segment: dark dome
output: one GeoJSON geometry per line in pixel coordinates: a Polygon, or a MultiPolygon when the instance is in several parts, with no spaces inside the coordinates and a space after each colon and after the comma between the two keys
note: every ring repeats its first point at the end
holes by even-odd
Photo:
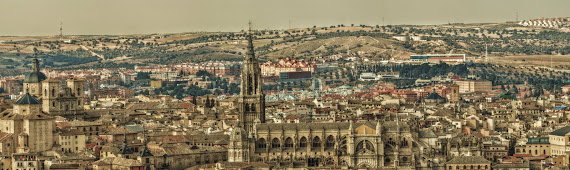
{"type": "Polygon", "coordinates": [[[26,94],[19,99],[19,100],[14,103],[15,104],[21,104],[19,105],[28,104],[40,104],[42,103],[28,93],[26,93],[26,94]]]}
{"type": "Polygon", "coordinates": [[[24,83],[39,83],[44,80],[48,78],[47,77],[44,73],[40,72],[33,72],[29,73],[25,76],[24,83]]]}

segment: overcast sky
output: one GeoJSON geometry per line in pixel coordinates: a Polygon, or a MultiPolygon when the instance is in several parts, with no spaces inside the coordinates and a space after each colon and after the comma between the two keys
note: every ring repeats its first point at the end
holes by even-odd
{"type": "Polygon", "coordinates": [[[385,25],[408,24],[432,24],[459,23],[502,22],[515,20],[517,11],[520,20],[547,17],[570,17],[570,0],[0,0],[0,35],[59,35],[59,23],[63,22],[64,34],[86,34],[90,35],[113,34],[171,33],[182,32],[209,31],[239,31],[247,28],[247,20],[253,20],[253,29],[285,29],[291,27],[327,26],[341,24],[351,24],[382,25],[382,17],[385,25]]]}

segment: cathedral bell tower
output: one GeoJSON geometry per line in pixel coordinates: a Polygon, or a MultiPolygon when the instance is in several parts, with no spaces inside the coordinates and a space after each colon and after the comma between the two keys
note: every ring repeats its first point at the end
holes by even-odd
{"type": "Polygon", "coordinates": [[[265,123],[265,98],[262,90],[261,71],[258,60],[256,58],[254,53],[253,40],[251,33],[251,25],[248,37],[248,42],[247,53],[244,59],[243,64],[241,76],[241,90],[239,100],[240,123],[245,131],[248,134],[254,130],[253,129],[254,121],[258,120],[262,123],[265,123]]]}

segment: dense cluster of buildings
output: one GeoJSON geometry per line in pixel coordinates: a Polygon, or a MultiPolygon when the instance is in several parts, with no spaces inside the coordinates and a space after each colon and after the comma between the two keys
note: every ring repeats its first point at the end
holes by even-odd
{"type": "Polygon", "coordinates": [[[138,67],[134,70],[85,72],[73,74],[65,72],[41,72],[38,59],[34,59],[34,68],[21,81],[13,77],[0,81],[2,87],[17,83],[21,93],[9,92],[17,97],[0,102],[0,169],[209,169],[260,169],[315,168],[426,169],[452,170],[465,169],[491,169],[520,170],[565,168],[570,162],[570,115],[568,94],[555,94],[533,98],[523,97],[528,91],[522,90],[518,93],[512,90],[494,87],[490,81],[479,79],[467,79],[450,74],[441,77],[416,81],[417,86],[398,88],[392,83],[375,80],[400,78],[397,72],[375,73],[361,73],[360,78],[364,81],[371,78],[376,82],[335,86],[323,85],[319,79],[314,79],[312,88],[293,91],[272,91],[263,89],[265,77],[277,76],[289,78],[317,71],[316,64],[284,58],[277,63],[260,63],[254,53],[253,42],[249,36],[247,52],[242,63],[209,62],[201,64],[182,64],[166,67],[138,67]],[[240,95],[223,94],[185,97],[180,100],[167,95],[135,93],[138,72],[147,72],[152,81],[147,86],[158,88],[179,81],[200,86],[209,81],[205,77],[195,76],[199,69],[240,84],[240,95]],[[135,84],[132,89],[118,86],[125,83],[135,84]]]}
{"type": "Polygon", "coordinates": [[[278,76],[282,72],[303,72],[301,71],[310,72],[316,72],[317,70],[317,65],[314,63],[312,63],[304,61],[300,61],[295,59],[285,58],[286,59],[282,59],[275,63],[271,62],[270,61],[265,63],[261,64],[261,70],[262,76],[278,76]]]}
{"type": "Polygon", "coordinates": [[[552,28],[556,28],[564,26],[568,26],[568,22],[570,22],[570,18],[542,18],[544,19],[525,20],[519,22],[518,24],[522,26],[530,26],[539,27],[552,28]]]}

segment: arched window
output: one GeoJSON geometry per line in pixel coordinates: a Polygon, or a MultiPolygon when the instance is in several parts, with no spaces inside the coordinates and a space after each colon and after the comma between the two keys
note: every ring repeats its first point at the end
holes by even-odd
{"type": "Polygon", "coordinates": [[[302,136],[299,143],[299,147],[303,148],[306,147],[307,147],[307,138],[303,137],[302,136]]]}
{"type": "Polygon", "coordinates": [[[287,148],[292,148],[293,146],[293,141],[291,137],[288,137],[285,141],[284,147],[287,148]]]}
{"type": "Polygon", "coordinates": [[[485,165],[485,169],[489,168],[488,167],[488,165],[485,165]]]}
{"type": "Polygon", "coordinates": [[[400,144],[401,147],[407,147],[408,145],[408,140],[407,142],[406,138],[403,138],[400,144]]]}
{"type": "Polygon", "coordinates": [[[52,88],[51,93],[53,98],[55,95],[55,89],[52,88]]]}
{"type": "Polygon", "coordinates": [[[387,164],[391,162],[392,161],[388,158],[385,159],[385,164],[387,164]]]}
{"type": "Polygon", "coordinates": [[[356,151],[357,153],[362,152],[372,152],[374,153],[375,151],[374,146],[370,141],[366,140],[362,141],[357,144],[356,151]]]}
{"type": "Polygon", "coordinates": [[[327,138],[326,142],[326,146],[324,147],[329,148],[333,148],[335,144],[334,137],[331,135],[330,134],[327,138]]]}
{"type": "Polygon", "coordinates": [[[248,95],[252,95],[253,88],[252,87],[253,83],[252,85],[252,78],[251,73],[248,77],[248,85],[247,83],[248,89],[248,95]]]}
{"type": "Polygon", "coordinates": [[[274,138],[272,141],[272,148],[280,148],[280,142],[278,138],[274,138]]]}
{"type": "Polygon", "coordinates": [[[472,166],[469,168],[474,169],[474,165],[470,165],[472,166]]]}
{"type": "Polygon", "coordinates": [[[77,88],[77,90],[76,95],[79,96],[81,95],[81,91],[80,88],[77,88]]]}
{"type": "Polygon", "coordinates": [[[250,107],[250,108],[252,112],[256,111],[256,107],[255,104],[252,103],[250,107]]]}
{"type": "Polygon", "coordinates": [[[312,146],[314,148],[322,147],[321,146],[321,142],[319,137],[317,136],[313,139],[312,146]]]}
{"type": "Polygon", "coordinates": [[[481,169],[481,165],[479,165],[478,164],[477,169],[481,169]]]}
{"type": "Polygon", "coordinates": [[[249,104],[245,103],[244,105],[245,105],[244,111],[247,112],[249,111],[249,104]]]}
{"type": "Polygon", "coordinates": [[[255,90],[254,94],[256,94],[257,89],[258,85],[258,80],[256,75],[255,78],[255,82],[254,80],[255,86],[255,88],[254,86],[255,90]]]}
{"type": "Polygon", "coordinates": [[[257,148],[263,149],[266,148],[266,143],[265,139],[261,138],[257,141],[257,148]]]}

